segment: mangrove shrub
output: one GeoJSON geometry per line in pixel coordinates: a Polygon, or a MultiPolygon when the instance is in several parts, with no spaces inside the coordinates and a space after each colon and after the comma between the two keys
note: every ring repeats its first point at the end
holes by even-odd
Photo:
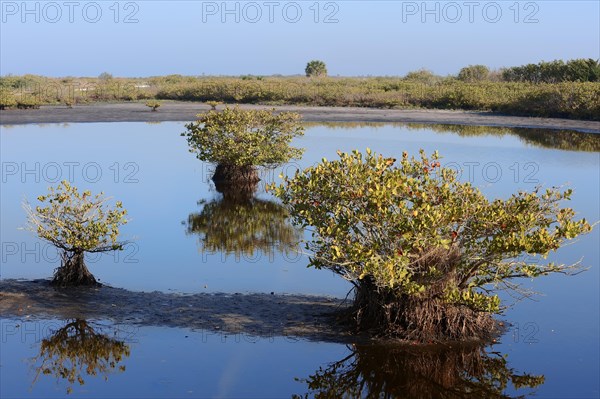
{"type": "Polygon", "coordinates": [[[287,162],[291,159],[299,158],[304,150],[290,146],[292,139],[305,133],[301,123],[299,114],[290,112],[275,113],[274,110],[243,110],[238,107],[232,108],[227,107],[221,111],[210,111],[204,114],[200,114],[197,121],[185,125],[187,131],[181,134],[187,137],[189,148],[200,160],[217,164],[213,180],[234,183],[258,182],[257,166],[267,166],[272,167],[287,162]]]}
{"type": "Polygon", "coordinates": [[[48,194],[37,197],[39,204],[34,208],[27,203],[23,204],[28,216],[28,224],[27,229],[35,233],[40,238],[55,246],[61,253],[62,262],[60,267],[55,270],[53,284],[61,286],[98,285],[96,280],[86,267],[84,257],[85,253],[99,253],[117,250],[122,250],[125,243],[117,240],[120,226],[127,223],[126,212],[120,201],[116,201],[114,208],[107,205],[108,198],[104,197],[103,193],[92,195],[90,191],[80,192],[67,181],[63,181],[56,187],[50,187],[48,194]]]}
{"type": "Polygon", "coordinates": [[[339,160],[322,162],[284,180],[274,191],[289,207],[293,218],[298,224],[312,227],[312,239],[306,243],[312,267],[330,269],[354,284],[355,294],[350,313],[358,330],[422,341],[468,339],[484,339],[494,332],[495,323],[492,315],[502,310],[498,290],[508,290],[525,295],[514,280],[521,277],[532,278],[553,273],[573,273],[580,270],[579,266],[544,262],[549,252],[557,250],[565,241],[592,230],[586,219],[574,220],[575,211],[558,205],[571,197],[571,191],[550,190],[515,193],[507,199],[489,200],[470,183],[458,181],[456,171],[441,166],[437,152],[429,157],[421,150],[418,160],[404,152],[400,161],[366,151],[366,156],[357,151],[348,154],[339,152],[339,160]]]}
{"type": "Polygon", "coordinates": [[[145,105],[150,108],[152,112],[156,112],[158,108],[162,105],[161,102],[153,100],[150,100],[146,102],[145,105]]]}

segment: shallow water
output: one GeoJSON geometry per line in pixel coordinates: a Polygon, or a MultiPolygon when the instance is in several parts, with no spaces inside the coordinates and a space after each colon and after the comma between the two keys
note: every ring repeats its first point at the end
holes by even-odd
{"type": "MultiPolygon", "coordinates": [[[[20,316],[2,314],[0,373],[1,397],[61,397],[72,384],[74,396],[100,397],[287,397],[327,391],[327,384],[343,385],[341,381],[365,382],[366,386],[393,394],[431,396],[436,385],[459,391],[469,388],[462,379],[417,379],[414,375],[429,374],[428,365],[443,363],[446,376],[463,371],[486,387],[485,373],[465,365],[480,364],[546,377],[534,390],[541,397],[597,397],[599,364],[599,234],[598,229],[551,256],[553,261],[572,262],[581,259],[591,269],[575,277],[551,276],[524,284],[544,294],[533,301],[520,302],[502,316],[513,325],[492,350],[508,356],[508,364],[500,365],[477,352],[427,354],[367,347],[353,348],[342,344],[318,342],[279,336],[257,338],[240,333],[227,333],[227,338],[217,329],[147,326],[98,319],[88,320],[106,334],[129,346],[129,355],[121,359],[126,371],[110,370],[108,378],[85,376],[85,385],[42,374],[32,386],[36,368],[29,363],[40,354],[41,343],[61,330],[68,320],[40,315],[20,316]],[[333,368],[327,366],[355,353],[348,360],[333,368]]],[[[233,211],[210,182],[211,168],[188,153],[182,123],[137,123],[1,126],[2,179],[1,208],[2,259],[0,278],[48,278],[58,263],[55,252],[21,229],[26,220],[20,204],[24,197],[31,200],[61,179],[68,179],[81,188],[102,191],[122,201],[132,220],[121,232],[134,242],[119,254],[87,259],[91,270],[103,283],[133,291],[155,291],[183,293],[280,293],[344,297],[350,286],[330,272],[306,269],[306,259],[293,251],[294,232],[280,214],[277,202],[260,188],[253,206],[233,211]],[[222,230],[224,217],[237,225],[232,243],[222,239],[232,234],[222,230]],[[263,225],[278,226],[275,232],[259,231],[263,225]],[[266,233],[269,245],[259,244],[266,233]]],[[[334,159],[337,151],[370,148],[387,156],[399,156],[404,150],[415,155],[420,147],[429,152],[439,150],[446,165],[463,169],[462,179],[471,181],[491,197],[505,197],[520,189],[567,185],[575,190],[570,205],[590,221],[600,220],[600,156],[597,136],[569,134],[549,136],[555,133],[520,130],[368,124],[310,126],[305,136],[296,142],[307,150],[302,160],[263,174],[264,181],[278,181],[277,175],[316,163],[323,157],[334,159]]],[[[508,383],[506,394],[527,394],[530,389],[516,390],[508,383]]]]}

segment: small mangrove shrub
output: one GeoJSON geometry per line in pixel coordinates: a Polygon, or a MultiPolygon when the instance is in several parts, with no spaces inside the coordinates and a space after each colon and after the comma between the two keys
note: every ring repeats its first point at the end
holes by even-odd
{"type": "Polygon", "coordinates": [[[145,103],[145,105],[150,108],[152,112],[156,112],[158,108],[162,105],[161,102],[153,100],[150,100],[145,103]]]}
{"type": "Polygon", "coordinates": [[[216,110],[218,105],[222,104],[222,102],[216,101],[206,101],[206,104],[210,106],[211,108],[211,110],[216,110]]]}
{"type": "Polygon", "coordinates": [[[63,181],[56,187],[50,187],[48,193],[37,198],[39,205],[32,207],[27,201],[23,205],[28,217],[28,224],[26,228],[34,233],[40,238],[48,242],[60,250],[62,262],[60,267],[55,270],[53,284],[58,286],[99,285],[86,266],[84,257],[85,253],[97,253],[122,250],[125,243],[118,241],[119,227],[127,222],[125,216],[127,212],[120,201],[116,201],[112,207],[106,203],[110,200],[101,193],[93,196],[89,190],[81,192],[67,181],[63,181]]]}

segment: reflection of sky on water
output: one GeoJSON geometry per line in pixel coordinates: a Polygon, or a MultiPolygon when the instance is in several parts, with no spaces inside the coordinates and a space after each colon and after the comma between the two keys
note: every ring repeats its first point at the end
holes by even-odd
{"type": "MultiPolygon", "coordinates": [[[[178,134],[184,130],[183,123],[146,124],[142,123],[82,124],[35,126],[19,126],[1,131],[2,180],[1,201],[3,257],[0,272],[2,278],[42,278],[50,276],[57,263],[37,240],[25,232],[16,229],[26,221],[19,202],[25,197],[32,200],[50,185],[58,169],[62,178],[68,178],[71,170],[77,186],[103,192],[123,201],[132,220],[123,230],[124,238],[136,238],[135,245],[117,256],[107,255],[89,262],[90,270],[104,282],[131,290],[197,292],[264,292],[320,294],[344,297],[349,286],[329,272],[307,269],[305,259],[280,255],[240,257],[201,253],[196,236],[186,234],[185,224],[190,214],[201,210],[198,201],[220,198],[209,183],[210,167],[200,162],[187,152],[186,141],[178,134]]],[[[429,129],[415,130],[387,125],[348,130],[312,126],[296,144],[307,148],[303,159],[266,174],[268,181],[281,172],[292,173],[295,169],[316,163],[323,157],[334,160],[337,150],[347,151],[369,147],[387,156],[399,157],[403,150],[415,155],[421,147],[427,152],[439,150],[446,164],[453,163],[463,167],[463,179],[469,179],[491,197],[505,197],[519,189],[532,190],[539,184],[548,186],[568,184],[575,191],[570,205],[590,221],[599,221],[600,154],[596,152],[577,152],[536,147],[515,136],[461,136],[451,133],[437,133],[429,129]]],[[[594,232],[550,256],[553,261],[571,262],[581,259],[592,269],[575,277],[553,276],[525,283],[544,294],[535,301],[519,302],[505,317],[516,324],[502,339],[499,350],[509,354],[510,361],[518,370],[546,375],[546,382],[539,390],[539,395],[578,396],[597,396],[599,316],[599,233],[597,227],[594,232]]],[[[190,353],[211,353],[219,367],[238,360],[225,360],[226,353],[235,352],[235,344],[188,347],[179,330],[165,329],[148,333],[146,343],[132,349],[132,357],[158,359],[160,352],[152,343],[163,339],[177,351],[170,353],[164,348],[164,355],[171,363],[180,356],[190,362],[190,353]]],[[[314,356],[294,372],[294,377],[305,377],[314,372],[317,364],[341,359],[345,349],[333,344],[281,344],[275,352],[270,345],[249,347],[250,358],[281,352],[290,358],[314,356]]],[[[283,357],[273,360],[269,369],[285,371],[289,362],[283,357]]],[[[7,350],[3,344],[3,359],[19,357],[23,347],[7,350]]],[[[290,393],[291,383],[283,376],[271,379],[290,393]]],[[[167,385],[176,378],[157,366],[153,373],[164,373],[167,385]]],[[[209,371],[189,368],[189,378],[209,371]]],[[[217,383],[227,376],[204,380],[217,383]]],[[[134,379],[134,372],[128,370],[126,378],[134,379]]],[[[259,193],[260,198],[269,199],[269,194],[259,193]]],[[[226,368],[230,374],[240,368],[226,368]]],[[[111,387],[121,385],[111,380],[111,387]]],[[[236,390],[222,393],[234,395],[236,390]]]]}

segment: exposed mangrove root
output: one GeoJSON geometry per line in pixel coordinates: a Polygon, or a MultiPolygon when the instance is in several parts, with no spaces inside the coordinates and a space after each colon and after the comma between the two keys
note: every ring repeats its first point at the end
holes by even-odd
{"type": "Polygon", "coordinates": [[[234,184],[236,183],[255,184],[259,182],[260,180],[257,169],[253,166],[244,166],[232,165],[218,164],[212,179],[215,183],[218,182],[234,184]]]}
{"type": "Polygon", "coordinates": [[[381,337],[391,337],[427,343],[432,342],[476,340],[488,340],[499,333],[494,319],[490,313],[475,311],[465,306],[447,303],[436,295],[413,295],[399,294],[391,290],[378,288],[368,281],[363,281],[355,287],[355,297],[353,305],[347,312],[359,332],[368,332],[381,337]]]}
{"type": "Polygon", "coordinates": [[[218,164],[212,179],[218,192],[222,194],[225,200],[236,202],[247,202],[253,197],[257,190],[258,183],[260,180],[257,169],[252,166],[239,166],[218,164]]]}
{"type": "Polygon", "coordinates": [[[83,253],[63,253],[61,266],[55,270],[54,276],[52,281],[52,285],[61,287],[80,286],[98,286],[102,285],[98,282],[85,265],[83,253]]]}

